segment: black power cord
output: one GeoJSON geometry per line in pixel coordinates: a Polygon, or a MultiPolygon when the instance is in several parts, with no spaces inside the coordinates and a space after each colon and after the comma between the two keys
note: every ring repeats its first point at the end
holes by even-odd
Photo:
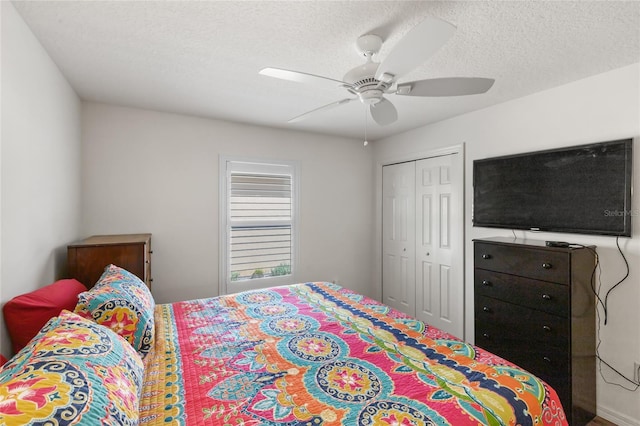
{"type": "MultiPolygon", "coordinates": [[[[597,327],[597,333],[596,358],[600,361],[599,370],[601,377],[605,383],[618,386],[630,392],[634,392],[640,388],[640,383],[630,379],[602,358],[599,353],[599,349],[602,342],[600,335],[601,325],[600,316],[600,312],[597,308],[596,303],[597,327]],[[612,382],[606,379],[602,370],[602,363],[627,382],[634,386],[633,388],[626,387],[619,383],[612,382]]],[[[604,300],[600,297],[600,288],[602,283],[601,276],[602,269],[600,267],[599,257],[595,249],[579,244],[571,244],[571,246],[585,248],[593,253],[596,261],[591,276],[591,288],[599,304],[601,305],[604,315],[604,325],[607,326],[608,312],[608,298],[612,291],[628,278],[630,272],[630,268],[627,260],[619,244],[619,238],[617,235],[616,240],[616,246],[621,256],[625,263],[626,268],[626,272],[623,278],[610,288],[605,295],[604,300]],[[600,284],[596,290],[595,284],[597,280],[600,284]],[[596,271],[600,269],[596,280],[596,271]]]]}
{"type": "Polygon", "coordinates": [[[623,282],[628,277],[630,272],[630,268],[627,260],[619,244],[619,237],[616,237],[616,245],[621,256],[625,263],[626,267],[626,272],[625,276],[621,279],[613,286],[606,293],[603,306],[605,315],[604,320],[604,325],[607,326],[607,304],[608,298],[612,290],[613,290],[623,282]]]}
{"type": "MultiPolygon", "coordinates": [[[[597,304],[601,304],[604,315],[604,325],[607,326],[608,314],[608,298],[612,291],[628,278],[630,271],[629,264],[619,244],[619,236],[616,236],[616,246],[625,264],[626,270],[625,275],[608,290],[603,300],[600,295],[600,288],[602,284],[601,274],[602,270],[600,266],[599,256],[596,250],[592,247],[576,243],[569,244],[570,247],[575,247],[587,249],[595,256],[595,263],[591,275],[590,283],[591,289],[596,298],[597,332],[596,358],[600,361],[599,370],[601,377],[605,383],[618,386],[630,392],[634,392],[640,388],[640,383],[630,379],[602,358],[599,353],[599,349],[602,342],[600,335],[601,326],[600,315],[597,304]],[[606,379],[602,370],[602,363],[627,382],[634,386],[633,388],[626,387],[621,384],[610,381],[606,379]],[[597,289],[595,285],[596,281],[600,283],[597,289]],[[596,279],[596,273],[600,267],[600,269],[596,279]]],[[[514,230],[512,229],[514,239],[517,238],[514,230]]],[[[640,370],[637,375],[640,377],[640,370]]]]}

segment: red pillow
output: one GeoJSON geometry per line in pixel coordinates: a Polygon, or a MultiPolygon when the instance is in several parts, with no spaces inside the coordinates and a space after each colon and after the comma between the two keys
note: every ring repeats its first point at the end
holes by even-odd
{"type": "Polygon", "coordinates": [[[64,308],[73,312],[78,300],[78,294],[88,290],[83,284],[74,279],[63,279],[29,293],[17,296],[6,303],[3,308],[4,319],[12,342],[13,353],[16,353],[26,345],[38,332],[50,318],[57,316],[64,308]]]}

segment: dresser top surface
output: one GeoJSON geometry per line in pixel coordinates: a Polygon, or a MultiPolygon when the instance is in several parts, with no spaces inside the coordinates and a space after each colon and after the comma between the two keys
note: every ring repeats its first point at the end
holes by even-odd
{"type": "Polygon", "coordinates": [[[95,235],[69,245],[69,247],[77,246],[98,245],[121,244],[146,243],[150,239],[151,235],[150,233],[143,233],[141,234],[130,234],[108,235],[95,235]]]}
{"type": "Polygon", "coordinates": [[[519,247],[526,246],[548,250],[565,252],[568,250],[578,250],[587,247],[595,250],[595,246],[586,246],[579,244],[572,244],[568,247],[553,247],[547,246],[545,240],[525,239],[521,238],[503,237],[490,237],[486,238],[473,239],[474,242],[483,243],[493,243],[497,244],[517,246],[519,247]]]}

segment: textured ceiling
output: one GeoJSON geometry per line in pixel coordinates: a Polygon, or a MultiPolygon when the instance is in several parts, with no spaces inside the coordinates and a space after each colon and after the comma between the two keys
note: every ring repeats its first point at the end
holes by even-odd
{"type": "Polygon", "coordinates": [[[457,32],[435,55],[399,81],[458,76],[495,78],[496,83],[487,94],[460,97],[423,98],[389,95],[400,115],[396,123],[383,127],[368,119],[368,136],[373,140],[640,61],[640,1],[477,1],[467,2],[397,1],[240,1],[176,2],[132,1],[126,2],[50,1],[42,2],[13,2],[17,9],[82,99],[271,126],[363,138],[365,113],[363,105],[356,101],[290,125],[286,120],[319,106],[348,97],[345,88],[307,85],[275,79],[257,74],[262,67],[286,68],[341,79],[348,70],[364,62],[354,48],[358,36],[373,32],[385,40],[377,60],[383,59],[404,34],[429,15],[455,24],[457,32]]]}

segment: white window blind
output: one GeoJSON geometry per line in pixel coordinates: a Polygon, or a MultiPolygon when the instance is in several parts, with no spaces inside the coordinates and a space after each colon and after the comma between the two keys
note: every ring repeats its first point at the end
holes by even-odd
{"type": "Polygon", "coordinates": [[[224,178],[225,188],[221,187],[221,201],[225,204],[226,216],[224,223],[225,239],[221,254],[225,267],[221,274],[222,281],[226,288],[220,290],[227,293],[294,282],[292,278],[295,267],[296,217],[295,199],[296,194],[295,168],[292,164],[225,160],[224,165],[226,170],[224,178]]]}
{"type": "Polygon", "coordinates": [[[291,175],[278,175],[235,173],[231,172],[229,205],[230,226],[230,269],[232,281],[290,274],[292,258],[292,186],[291,175]]]}

